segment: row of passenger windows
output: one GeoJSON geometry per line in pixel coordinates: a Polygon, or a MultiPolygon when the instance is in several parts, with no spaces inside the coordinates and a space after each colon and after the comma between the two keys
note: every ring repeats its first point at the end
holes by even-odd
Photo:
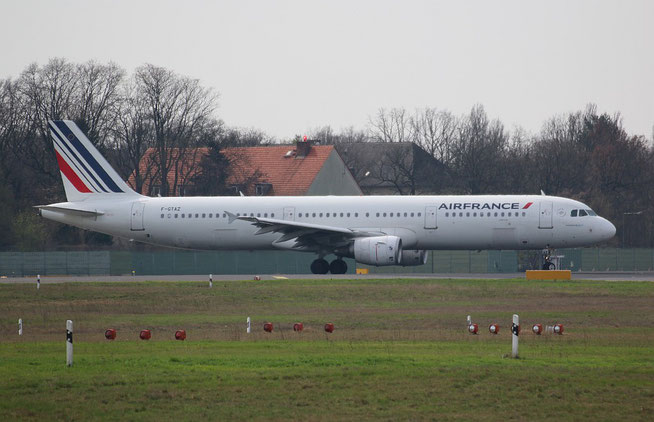
{"type": "MultiPolygon", "coordinates": [[[[500,212],[502,213],[494,212],[495,213],[488,212],[485,214],[482,212],[476,213],[478,212],[469,213],[471,212],[465,212],[465,217],[478,217],[476,216],[482,217],[486,216],[487,217],[491,217],[491,215],[495,217],[519,217],[521,213],[517,212],[500,212]]],[[[457,213],[452,211],[451,217],[457,217],[457,213]]],[[[458,215],[460,217],[464,217],[464,212],[459,212],[458,215]]],[[[450,212],[446,212],[444,217],[450,217],[450,212]]],[[[523,218],[526,216],[526,212],[522,212],[521,214],[523,218]]]]}
{"type": "Polygon", "coordinates": [[[578,210],[571,210],[571,217],[575,217],[580,216],[578,217],[589,216],[597,216],[597,214],[593,211],[589,209],[583,210],[585,209],[580,209],[578,210]]]}
{"type": "MultiPolygon", "coordinates": [[[[349,212],[345,213],[317,213],[313,213],[298,213],[298,218],[306,218],[313,217],[324,218],[322,216],[336,218],[337,216],[350,218],[352,215],[356,218],[360,217],[358,212],[352,213],[349,212]]],[[[190,219],[195,218],[214,218],[214,213],[173,213],[166,214],[162,213],[159,218],[186,218],[190,219]]],[[[399,212],[395,213],[394,212],[388,213],[385,212],[381,213],[376,213],[376,217],[388,217],[386,216],[395,217],[402,217],[402,213],[399,212]]],[[[413,212],[410,213],[404,212],[403,217],[422,217],[422,212],[415,213],[413,212]]],[[[255,213],[237,213],[236,216],[247,216],[254,217],[255,213]]],[[[257,218],[268,218],[268,213],[256,213],[257,218]]],[[[220,218],[220,213],[215,213],[215,218],[220,218]]],[[[274,218],[275,214],[271,213],[269,218],[274,218]]],[[[370,213],[365,213],[365,217],[370,217],[370,213]]],[[[227,214],[223,212],[222,217],[226,218],[227,214]]]]}
{"type": "MultiPolygon", "coordinates": [[[[358,218],[360,213],[321,213],[313,213],[298,213],[298,218],[321,218],[352,217],[358,218]]],[[[162,213],[160,218],[186,218],[190,219],[207,218],[214,218],[214,213],[170,213],[166,214],[162,213]]],[[[491,217],[520,217],[520,212],[493,212],[495,213],[488,212],[485,214],[482,212],[466,212],[465,217],[491,217]]],[[[423,213],[405,212],[403,213],[399,212],[376,212],[375,217],[421,217],[423,213]]],[[[579,216],[592,215],[596,215],[592,210],[579,210],[579,216]]],[[[268,218],[269,213],[256,213],[257,218],[268,218]]],[[[254,217],[255,213],[237,213],[236,216],[247,216],[254,217]]],[[[450,213],[446,212],[444,217],[457,217],[457,213],[455,212],[450,213]]],[[[573,210],[570,216],[577,217],[577,210],[573,210]]],[[[464,212],[458,212],[458,218],[464,216],[464,212]]],[[[221,213],[215,213],[215,218],[221,218],[221,213]]],[[[227,213],[222,213],[222,218],[227,218],[227,213]]],[[[526,216],[526,212],[521,213],[522,218],[526,216]]],[[[275,214],[271,213],[269,218],[274,218],[275,214]]],[[[370,213],[365,213],[365,217],[370,217],[370,213]]]]}

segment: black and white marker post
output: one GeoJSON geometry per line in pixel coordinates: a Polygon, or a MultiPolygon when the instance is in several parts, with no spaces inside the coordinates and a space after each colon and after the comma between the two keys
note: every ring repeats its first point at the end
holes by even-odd
{"type": "Polygon", "coordinates": [[[67,320],[66,325],[66,341],[67,363],[68,368],[73,365],[73,324],[72,320],[67,320]]]}
{"type": "Polygon", "coordinates": [[[22,336],[23,332],[23,323],[21,318],[19,318],[18,321],[18,332],[19,336],[22,336]]]}
{"type": "Polygon", "coordinates": [[[40,288],[41,281],[40,276],[40,274],[37,274],[37,290],[41,289],[40,288]]]}
{"type": "Polygon", "coordinates": [[[209,287],[212,288],[213,284],[212,274],[209,274],[209,287]]]}
{"type": "Polygon", "coordinates": [[[251,320],[249,316],[247,318],[247,333],[250,334],[251,332],[251,320]]]}
{"type": "Polygon", "coordinates": [[[516,313],[513,316],[513,321],[511,329],[512,333],[512,358],[518,358],[518,347],[519,325],[519,317],[516,313]]]}

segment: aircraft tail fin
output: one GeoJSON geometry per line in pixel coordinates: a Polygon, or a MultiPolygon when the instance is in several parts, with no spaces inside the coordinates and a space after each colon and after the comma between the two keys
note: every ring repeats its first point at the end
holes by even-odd
{"type": "Polygon", "coordinates": [[[70,202],[76,202],[95,199],[117,198],[121,196],[140,196],[127,185],[105,159],[97,150],[86,136],[73,121],[65,120],[56,120],[47,122],[52,136],[56,156],[62,178],[67,199],[70,202]]]}

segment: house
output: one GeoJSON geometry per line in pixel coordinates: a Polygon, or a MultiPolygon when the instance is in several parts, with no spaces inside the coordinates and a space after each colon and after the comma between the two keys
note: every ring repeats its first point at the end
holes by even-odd
{"type": "Polygon", "coordinates": [[[359,142],[337,144],[336,148],[366,195],[398,195],[437,194],[448,192],[448,188],[452,185],[450,176],[445,165],[436,159],[419,146],[410,142],[395,143],[387,142],[359,142]]]}
{"type": "MultiPolygon", "coordinates": [[[[229,194],[237,195],[241,193],[250,196],[258,195],[285,196],[326,195],[361,195],[362,191],[337,151],[332,145],[315,145],[310,141],[300,141],[295,145],[278,145],[223,148],[221,152],[228,162],[224,182],[229,194]]],[[[202,160],[210,153],[209,148],[198,148],[182,151],[175,149],[168,154],[168,166],[167,183],[175,196],[194,195],[201,191],[195,184],[202,160]]],[[[153,148],[149,148],[139,163],[139,175],[142,181],[142,193],[156,196],[160,191],[159,173],[156,169],[157,151],[153,148]]],[[[136,186],[136,172],[133,172],[128,181],[131,186],[136,186]]]]}

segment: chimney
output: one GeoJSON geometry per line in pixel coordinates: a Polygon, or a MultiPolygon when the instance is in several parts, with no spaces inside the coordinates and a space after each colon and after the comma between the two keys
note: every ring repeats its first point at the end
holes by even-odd
{"type": "Polygon", "coordinates": [[[296,158],[302,158],[306,157],[309,153],[312,145],[312,140],[309,139],[308,140],[306,136],[302,140],[297,142],[296,149],[296,158]]]}

